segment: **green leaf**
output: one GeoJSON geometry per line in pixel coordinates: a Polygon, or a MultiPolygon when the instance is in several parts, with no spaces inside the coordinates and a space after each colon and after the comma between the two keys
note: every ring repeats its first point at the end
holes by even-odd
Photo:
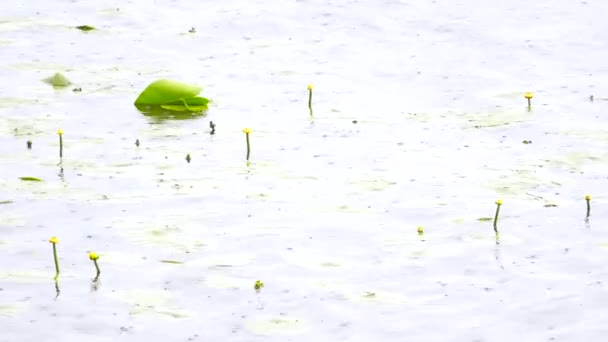
{"type": "Polygon", "coordinates": [[[134,104],[141,111],[149,114],[154,113],[158,109],[175,112],[202,112],[206,110],[210,99],[198,96],[202,88],[198,86],[165,79],[161,79],[152,83],[139,95],[134,104]]]}
{"type": "Polygon", "coordinates": [[[196,97],[202,90],[202,88],[197,86],[170,80],[162,79],[152,83],[139,95],[134,104],[137,105],[157,105],[178,104],[184,99],[188,99],[196,97]]]}
{"type": "Polygon", "coordinates": [[[51,85],[55,87],[65,87],[70,85],[71,83],[63,74],[59,73],[55,73],[53,76],[43,79],[42,81],[51,85]]]}
{"type": "Polygon", "coordinates": [[[177,111],[200,112],[206,110],[209,100],[205,98],[199,97],[195,97],[187,99],[183,99],[179,102],[175,104],[163,104],[159,106],[165,110],[177,111]]]}
{"type": "Polygon", "coordinates": [[[87,31],[95,30],[95,27],[94,27],[87,25],[83,25],[81,26],[77,26],[76,28],[82,31],[88,32],[87,31]]]}
{"type": "Polygon", "coordinates": [[[25,181],[29,181],[42,182],[42,179],[34,177],[26,176],[22,177],[19,177],[20,180],[25,181]]]}

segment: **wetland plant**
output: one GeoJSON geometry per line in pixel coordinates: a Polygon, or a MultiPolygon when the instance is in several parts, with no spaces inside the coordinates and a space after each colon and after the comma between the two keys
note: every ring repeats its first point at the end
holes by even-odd
{"type": "Polygon", "coordinates": [[[188,163],[190,163],[191,159],[190,154],[187,154],[186,158],[185,158],[188,163]]]}
{"type": "Polygon", "coordinates": [[[57,132],[57,133],[59,137],[59,155],[61,159],[63,155],[63,133],[64,133],[62,129],[58,129],[57,132]]]}
{"type": "Polygon", "coordinates": [[[90,252],[89,255],[89,259],[93,262],[96,269],[96,275],[94,279],[93,278],[93,282],[97,282],[99,280],[100,274],[100,268],[99,268],[97,260],[99,259],[99,255],[98,254],[94,252],[90,252]]]}
{"type": "Polygon", "coordinates": [[[31,149],[32,147],[32,141],[30,140],[28,140],[26,144],[27,144],[27,149],[31,149]]]}
{"type": "Polygon", "coordinates": [[[82,26],[77,26],[76,29],[78,29],[82,31],[86,32],[90,31],[95,30],[95,27],[88,25],[80,25],[82,26]]]}
{"type": "Polygon", "coordinates": [[[42,80],[44,82],[53,86],[54,87],[59,88],[66,87],[72,84],[67,77],[60,73],[55,73],[54,75],[46,78],[42,80]]]}
{"type": "Polygon", "coordinates": [[[197,95],[202,91],[202,87],[198,86],[165,79],[160,79],[150,84],[143,90],[133,104],[140,110],[143,111],[158,109],[159,108],[165,110],[177,112],[201,112],[207,109],[209,99],[197,95]]]}
{"type": "Polygon", "coordinates": [[[249,128],[245,128],[243,129],[243,133],[245,133],[246,137],[246,148],[247,146],[246,160],[249,161],[250,155],[250,140],[249,136],[251,132],[251,129],[249,128]]]}
{"type": "Polygon", "coordinates": [[[254,284],[254,291],[255,289],[256,293],[260,293],[261,289],[264,287],[264,283],[262,281],[258,280],[256,280],[256,282],[254,284]]]}
{"type": "Polygon", "coordinates": [[[528,99],[527,100],[528,107],[530,110],[531,106],[531,100],[534,96],[535,95],[531,92],[527,92],[524,94],[524,98],[528,99]]]}
{"type": "Polygon", "coordinates": [[[495,232],[498,233],[497,225],[500,208],[502,204],[503,203],[501,199],[497,199],[495,203],[497,206],[493,223],[493,227],[495,232]]]}
{"type": "Polygon", "coordinates": [[[140,142],[139,139],[136,139],[135,143],[136,147],[139,147],[140,146],[140,142]]]}
{"type": "Polygon", "coordinates": [[[586,195],[585,197],[587,209],[586,214],[586,216],[587,220],[590,216],[590,212],[591,208],[590,205],[591,197],[590,195],[586,195]]]}
{"type": "Polygon", "coordinates": [[[54,260],[56,272],[54,279],[56,282],[58,279],[60,274],[60,270],[56,245],[59,243],[59,239],[55,236],[54,236],[49,239],[49,241],[52,245],[53,251],[54,260]]]}
{"type": "Polygon", "coordinates": [[[418,235],[422,236],[424,233],[424,228],[422,226],[418,226],[420,227],[417,227],[417,231],[418,235]]]}
{"type": "Polygon", "coordinates": [[[258,309],[263,309],[263,305],[261,301],[260,294],[261,290],[264,286],[264,284],[262,281],[258,280],[256,280],[255,284],[254,282],[254,287],[253,287],[257,295],[258,303],[258,309]]]}

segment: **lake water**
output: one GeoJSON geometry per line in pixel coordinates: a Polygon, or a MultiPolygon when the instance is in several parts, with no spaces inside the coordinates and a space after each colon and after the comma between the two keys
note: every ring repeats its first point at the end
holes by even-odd
{"type": "Polygon", "coordinates": [[[598,341],[608,333],[605,320],[608,243],[606,198],[608,172],[608,100],[608,42],[607,1],[457,1],[111,1],[2,1],[0,11],[0,256],[0,340],[5,341],[498,341],[598,341]],[[182,119],[142,115],[132,103],[148,84],[161,77],[198,84],[213,102],[205,116],[182,119]],[[57,236],[61,272],[56,293],[50,236],[57,236]],[[57,90],[41,80],[60,71],[74,84],[57,90]],[[87,254],[92,250],[100,254],[101,282],[92,286],[95,269],[87,254]],[[497,199],[502,199],[498,240],[491,226],[497,199]],[[251,163],[245,162],[245,127],[251,127],[251,163]],[[57,129],[64,129],[64,157],[59,160],[57,129]],[[307,84],[313,84],[313,119],[309,116],[307,84]],[[591,216],[586,220],[585,194],[591,195],[591,216]],[[530,110],[522,94],[535,92],[530,110]],[[252,288],[258,278],[266,285],[258,294],[252,288]],[[75,26],[91,25],[98,29],[84,33],[75,26]],[[209,121],[216,123],[216,135],[209,135],[209,121]],[[25,177],[39,177],[43,182],[21,181],[25,177]],[[416,234],[417,226],[424,226],[424,236],[416,234]]]}

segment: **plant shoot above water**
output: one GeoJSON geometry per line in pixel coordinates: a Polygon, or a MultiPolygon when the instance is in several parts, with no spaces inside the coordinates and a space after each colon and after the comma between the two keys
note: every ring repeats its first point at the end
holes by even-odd
{"type": "Polygon", "coordinates": [[[202,88],[198,86],[165,79],[161,79],[152,83],[145,88],[135,101],[134,105],[141,110],[160,108],[170,111],[185,112],[201,112],[207,109],[209,99],[199,96],[202,88]]]}

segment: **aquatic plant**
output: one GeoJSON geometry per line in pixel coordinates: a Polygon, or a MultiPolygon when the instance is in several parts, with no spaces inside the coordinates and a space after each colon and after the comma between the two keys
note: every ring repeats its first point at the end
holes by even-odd
{"type": "Polygon", "coordinates": [[[503,203],[501,199],[497,199],[495,203],[497,206],[493,223],[493,227],[495,232],[498,233],[497,224],[500,208],[502,204],[503,203]]]}
{"type": "Polygon", "coordinates": [[[417,231],[418,235],[423,235],[424,233],[424,228],[422,226],[418,226],[420,227],[417,227],[417,231]]]}
{"type": "Polygon", "coordinates": [[[98,254],[94,252],[90,252],[89,255],[89,259],[94,263],[96,270],[96,275],[94,279],[93,278],[93,282],[97,282],[99,278],[100,274],[100,268],[99,268],[97,260],[99,259],[99,255],[98,254]]]}
{"type": "Polygon", "coordinates": [[[191,160],[190,154],[187,154],[186,158],[185,159],[189,164],[191,160]]]}
{"type": "Polygon", "coordinates": [[[184,112],[201,112],[207,109],[209,99],[199,96],[202,88],[198,86],[165,79],[161,79],[153,82],[146,87],[140,94],[133,104],[138,108],[143,111],[156,108],[160,108],[171,111],[184,112]]]}
{"type": "Polygon", "coordinates": [[[36,177],[26,176],[22,176],[24,177],[19,177],[20,180],[25,181],[42,182],[42,179],[36,177]]]}
{"type": "Polygon", "coordinates": [[[32,147],[32,141],[30,140],[29,139],[26,143],[27,149],[31,149],[32,147]]]}
{"type": "Polygon", "coordinates": [[[264,283],[262,281],[258,280],[256,280],[256,282],[254,284],[254,289],[258,294],[264,286],[264,283]]]}
{"type": "Polygon", "coordinates": [[[312,94],[313,86],[312,84],[308,84],[307,89],[309,93],[308,104],[309,109],[311,118],[313,116],[312,103],[312,94]]]}
{"type": "Polygon", "coordinates": [[[250,155],[250,143],[249,134],[251,133],[251,129],[249,128],[245,128],[243,129],[243,133],[245,133],[246,137],[246,143],[247,149],[246,160],[249,161],[250,155]]]}
{"type": "Polygon", "coordinates": [[[91,31],[96,29],[95,27],[87,25],[80,25],[82,26],[78,26],[75,28],[85,32],[91,31]]]}
{"type": "Polygon", "coordinates": [[[53,280],[57,281],[59,277],[60,273],[60,269],[58,259],[57,250],[56,246],[59,242],[59,240],[56,236],[52,236],[49,240],[53,247],[53,253],[56,272],[56,273],[53,280]]]}
{"type": "Polygon", "coordinates": [[[58,129],[57,132],[57,133],[59,137],[59,155],[61,159],[63,155],[63,138],[62,140],[63,133],[64,133],[62,129],[58,129]]]}
{"type": "Polygon", "coordinates": [[[590,216],[590,209],[591,211],[590,205],[591,197],[590,195],[586,195],[585,198],[587,207],[586,216],[588,219],[590,216]]]}
{"type": "Polygon", "coordinates": [[[524,96],[527,100],[528,106],[528,108],[531,108],[531,100],[534,96],[535,95],[531,92],[526,92],[524,95],[524,96]]]}
{"type": "Polygon", "coordinates": [[[135,143],[136,147],[139,147],[140,146],[140,142],[139,139],[136,139],[135,143]]]}
{"type": "Polygon", "coordinates": [[[53,86],[54,87],[66,87],[72,84],[63,74],[59,73],[55,73],[54,75],[46,78],[42,80],[44,82],[53,86]]]}

